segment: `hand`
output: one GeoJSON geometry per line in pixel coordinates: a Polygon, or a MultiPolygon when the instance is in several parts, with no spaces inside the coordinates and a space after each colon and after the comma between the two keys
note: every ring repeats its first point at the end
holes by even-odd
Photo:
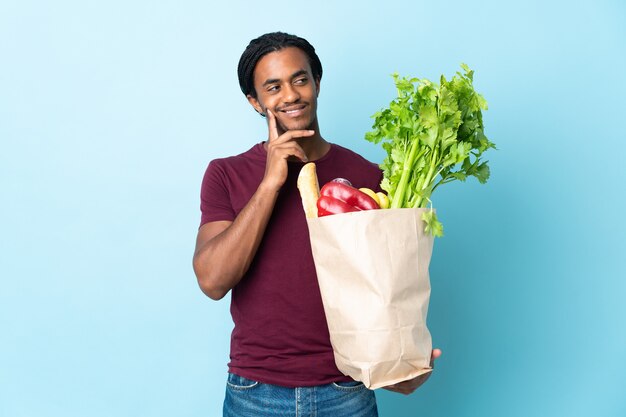
{"type": "Polygon", "coordinates": [[[302,148],[295,140],[297,138],[311,136],[315,133],[313,130],[291,130],[279,135],[275,117],[269,109],[267,111],[269,134],[269,139],[267,147],[267,155],[266,168],[263,183],[273,189],[278,190],[284,183],[287,177],[287,159],[291,157],[296,157],[306,163],[308,160],[302,148]]]}
{"type": "MultiPolygon", "coordinates": [[[[388,390],[406,395],[408,395],[412,393],[423,384],[426,382],[432,373],[432,371],[421,375],[413,379],[394,384],[383,388],[388,390]]],[[[431,368],[434,368],[434,362],[443,352],[439,349],[433,349],[431,356],[430,365],[431,368]]]]}

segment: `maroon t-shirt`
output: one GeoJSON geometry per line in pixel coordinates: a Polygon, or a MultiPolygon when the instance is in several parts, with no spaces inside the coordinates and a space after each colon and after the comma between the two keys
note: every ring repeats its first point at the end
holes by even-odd
{"type": "MultiPolygon", "coordinates": [[[[297,178],[303,163],[289,161],[287,179],[280,192],[262,240],[251,266],[239,283],[231,291],[231,312],[234,324],[231,340],[229,371],[244,377],[266,383],[291,387],[320,385],[336,381],[351,381],[336,368],[310,246],[307,224],[297,185],[297,178]]],[[[209,164],[203,180],[201,194],[201,224],[222,220],[233,221],[256,191],[264,175],[267,155],[262,143],[258,143],[246,152],[236,156],[214,160],[209,164]]],[[[332,144],[328,153],[315,162],[320,185],[339,177],[349,179],[356,188],[366,187],[377,191],[383,174],[378,167],[357,154],[338,145],[332,144]]]]}

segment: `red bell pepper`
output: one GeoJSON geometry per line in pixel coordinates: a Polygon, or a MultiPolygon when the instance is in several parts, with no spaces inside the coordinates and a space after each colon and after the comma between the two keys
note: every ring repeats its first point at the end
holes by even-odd
{"type": "Polygon", "coordinates": [[[375,200],[368,195],[355,188],[339,182],[329,182],[323,186],[320,192],[320,197],[317,202],[318,212],[318,216],[321,217],[328,215],[374,209],[378,209],[379,207],[375,200]]]}

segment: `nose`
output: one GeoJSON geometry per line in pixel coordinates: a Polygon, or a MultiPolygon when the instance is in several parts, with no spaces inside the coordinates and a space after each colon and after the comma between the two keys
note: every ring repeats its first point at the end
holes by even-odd
{"type": "Polygon", "coordinates": [[[299,92],[297,90],[293,85],[289,84],[283,89],[284,93],[283,100],[287,103],[291,103],[296,102],[299,100],[300,96],[299,92]]]}

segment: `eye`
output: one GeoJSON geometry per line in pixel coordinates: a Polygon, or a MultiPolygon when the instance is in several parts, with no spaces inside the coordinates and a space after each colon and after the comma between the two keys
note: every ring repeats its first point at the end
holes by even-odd
{"type": "Polygon", "coordinates": [[[295,83],[298,84],[305,84],[308,80],[308,78],[304,77],[296,79],[295,83]]]}
{"type": "Polygon", "coordinates": [[[272,85],[267,88],[267,91],[271,93],[274,92],[278,91],[279,90],[279,86],[277,85],[272,85]]]}

